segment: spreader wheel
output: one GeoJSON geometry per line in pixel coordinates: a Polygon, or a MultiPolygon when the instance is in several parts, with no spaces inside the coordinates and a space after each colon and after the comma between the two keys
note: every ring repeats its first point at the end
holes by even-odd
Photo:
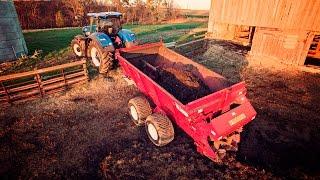
{"type": "Polygon", "coordinates": [[[129,100],[128,106],[129,108],[129,113],[131,116],[131,118],[136,125],[139,126],[143,125],[147,117],[152,114],[152,110],[150,105],[148,101],[145,97],[139,96],[129,100]]]}
{"type": "Polygon", "coordinates": [[[149,138],[156,146],[163,146],[171,142],[174,138],[174,129],[172,123],[168,117],[164,115],[157,113],[155,113],[147,117],[145,124],[146,131],[149,138]]]}

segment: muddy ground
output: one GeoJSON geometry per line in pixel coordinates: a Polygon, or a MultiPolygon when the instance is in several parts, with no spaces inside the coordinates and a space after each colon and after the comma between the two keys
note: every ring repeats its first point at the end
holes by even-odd
{"type": "Polygon", "coordinates": [[[230,156],[225,164],[216,164],[197,153],[192,140],[182,132],[179,128],[175,128],[176,135],[174,141],[165,147],[155,147],[148,139],[143,127],[138,129],[130,120],[127,111],[127,101],[139,93],[134,86],[129,86],[121,77],[121,72],[113,71],[111,75],[115,80],[96,78],[86,85],[73,89],[65,94],[8,107],[1,107],[0,114],[0,175],[5,178],[74,178],[89,178],[98,179],[105,176],[112,179],[129,179],[133,178],[146,179],[154,178],[205,179],[211,178],[224,179],[236,179],[306,178],[319,178],[320,132],[319,101],[320,75],[307,73],[292,69],[274,68],[266,68],[256,65],[251,65],[243,57],[247,52],[246,48],[239,47],[235,48],[237,53],[233,53],[229,50],[237,46],[229,43],[213,42],[206,53],[193,59],[222,74],[234,82],[242,80],[247,81],[248,95],[258,114],[255,120],[246,126],[241,136],[242,139],[238,153],[230,156]],[[234,59],[228,63],[223,59],[230,59],[234,59]]]}

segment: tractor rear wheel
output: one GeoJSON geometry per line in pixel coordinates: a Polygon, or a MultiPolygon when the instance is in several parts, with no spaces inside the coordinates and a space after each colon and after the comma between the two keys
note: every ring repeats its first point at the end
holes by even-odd
{"type": "Polygon", "coordinates": [[[145,120],[148,116],[152,114],[152,110],[150,105],[148,101],[145,97],[139,96],[129,100],[128,107],[129,107],[129,111],[132,121],[138,126],[140,126],[144,124],[145,120]]]}
{"type": "Polygon", "coordinates": [[[81,47],[81,45],[77,39],[73,39],[71,42],[71,47],[74,54],[78,57],[79,57],[79,58],[84,56],[84,53],[81,47]]]}
{"type": "Polygon", "coordinates": [[[171,142],[174,138],[174,129],[172,123],[168,117],[159,113],[155,113],[147,117],[145,124],[146,131],[149,138],[152,142],[154,144],[157,146],[163,146],[171,142]]]}
{"type": "Polygon", "coordinates": [[[90,43],[89,48],[89,54],[91,58],[92,62],[94,65],[94,66],[99,68],[99,72],[102,73],[106,73],[112,68],[113,62],[112,53],[106,50],[105,50],[94,43],[90,43]]]}

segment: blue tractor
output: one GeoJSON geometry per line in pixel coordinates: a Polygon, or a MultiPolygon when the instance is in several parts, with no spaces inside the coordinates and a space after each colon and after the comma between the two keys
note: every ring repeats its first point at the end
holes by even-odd
{"type": "Polygon", "coordinates": [[[115,49],[135,46],[137,44],[135,34],[129,30],[122,28],[121,22],[122,14],[118,12],[102,12],[98,13],[89,13],[87,14],[90,19],[90,25],[82,28],[83,35],[79,35],[75,36],[71,43],[71,47],[74,53],[78,57],[85,57],[90,58],[94,66],[98,67],[100,73],[105,73],[109,71],[112,67],[114,62],[114,55],[115,49]]]}

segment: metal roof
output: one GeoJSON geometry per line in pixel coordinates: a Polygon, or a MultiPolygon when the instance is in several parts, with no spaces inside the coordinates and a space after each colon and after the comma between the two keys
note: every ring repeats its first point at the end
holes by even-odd
{"type": "Polygon", "coordinates": [[[121,17],[122,15],[122,13],[116,12],[100,12],[98,13],[88,13],[87,16],[97,18],[101,17],[99,18],[106,18],[112,16],[121,17]]]}

